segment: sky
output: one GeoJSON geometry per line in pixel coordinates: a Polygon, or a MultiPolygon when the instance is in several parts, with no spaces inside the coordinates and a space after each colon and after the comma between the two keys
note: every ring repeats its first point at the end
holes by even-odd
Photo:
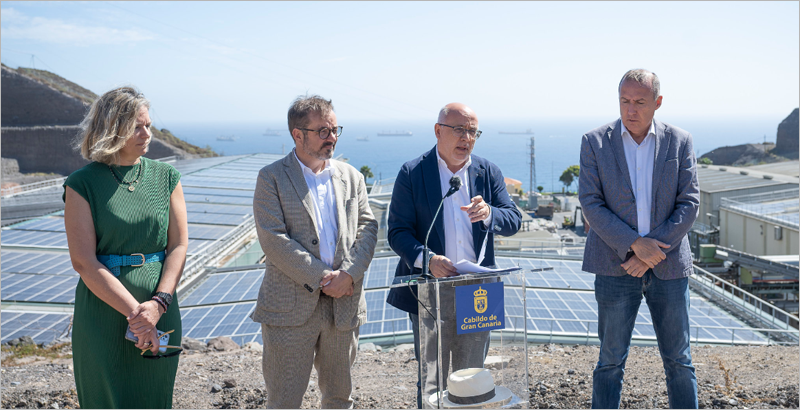
{"type": "Polygon", "coordinates": [[[318,94],[333,100],[340,123],[344,120],[399,124],[434,119],[444,104],[457,100],[471,106],[482,120],[569,119],[603,119],[604,123],[618,117],[617,85],[625,70],[644,67],[659,74],[664,100],[658,115],[674,118],[713,119],[783,118],[800,104],[799,2],[325,2],[23,2],[0,2],[0,61],[11,67],[33,67],[54,72],[99,94],[121,85],[134,84],[150,99],[157,123],[264,122],[285,121],[287,108],[297,95],[318,94]]]}

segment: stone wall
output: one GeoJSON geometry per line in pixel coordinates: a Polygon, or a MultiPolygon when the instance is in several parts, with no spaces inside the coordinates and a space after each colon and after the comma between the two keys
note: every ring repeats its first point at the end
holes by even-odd
{"type": "Polygon", "coordinates": [[[7,158],[3,157],[1,160],[2,168],[2,177],[17,175],[19,174],[19,167],[18,163],[15,159],[11,158],[7,158]]]}
{"type": "Polygon", "coordinates": [[[2,97],[0,101],[0,121],[3,127],[14,126],[57,125],[78,125],[88,111],[88,106],[79,100],[41,83],[22,75],[11,69],[2,66],[2,74],[0,84],[2,88],[2,97]]]}
{"type": "Polygon", "coordinates": [[[800,123],[799,119],[800,115],[798,107],[792,113],[779,124],[777,134],[776,146],[771,153],[793,159],[798,159],[800,152],[800,148],[798,145],[800,142],[800,123]]]}
{"type": "MultiPolygon", "coordinates": [[[[89,163],[81,157],[80,153],[71,147],[80,129],[78,126],[37,126],[35,127],[2,127],[2,157],[14,158],[18,162],[19,172],[25,173],[40,172],[67,175],[89,163]]],[[[177,155],[187,155],[185,152],[157,139],[151,139],[150,149],[146,157],[154,159],[177,155]]]]}

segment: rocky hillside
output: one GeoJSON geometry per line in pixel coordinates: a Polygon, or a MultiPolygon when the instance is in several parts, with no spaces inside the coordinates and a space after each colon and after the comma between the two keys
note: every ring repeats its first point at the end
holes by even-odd
{"type": "Polygon", "coordinates": [[[779,124],[776,137],[777,143],[753,144],[748,144],[720,147],[702,155],[698,160],[705,158],[715,165],[745,166],[787,161],[789,160],[798,159],[798,140],[800,140],[800,126],[798,122],[798,111],[797,107],[792,113],[779,124]]]}
{"type": "Polygon", "coordinates": [[[745,144],[733,146],[726,146],[715,149],[701,156],[700,160],[702,163],[702,158],[708,158],[715,165],[744,166],[786,161],[789,159],[772,154],[775,144],[768,143],[766,144],[745,144]]]}
{"type": "MultiPolygon", "coordinates": [[[[85,116],[89,106],[98,96],[90,90],[48,71],[26,68],[15,69],[2,65],[2,109],[3,145],[10,147],[16,142],[26,144],[30,128],[38,127],[37,134],[47,134],[48,139],[63,139],[65,135],[75,136],[74,131],[46,130],[41,127],[76,127],[85,116]]],[[[192,157],[201,157],[218,156],[210,147],[197,147],[175,136],[169,130],[152,128],[154,139],[165,144],[155,144],[165,146],[163,150],[152,154],[160,156],[178,155],[192,157]],[[165,151],[170,155],[163,155],[165,151]]],[[[20,170],[32,168],[24,158],[18,158],[20,162],[20,170]]],[[[15,157],[11,151],[3,150],[4,157],[15,157]]],[[[70,142],[65,141],[65,147],[70,142]]]]}
{"type": "Polygon", "coordinates": [[[772,151],[773,154],[780,155],[790,159],[798,159],[798,155],[800,152],[798,145],[800,142],[800,109],[796,108],[787,118],[782,121],[778,128],[777,137],[777,142],[775,147],[772,151]]]}
{"type": "Polygon", "coordinates": [[[36,80],[41,83],[79,100],[89,106],[98,96],[91,91],[82,87],[48,71],[29,68],[19,67],[16,71],[23,75],[36,80]]]}

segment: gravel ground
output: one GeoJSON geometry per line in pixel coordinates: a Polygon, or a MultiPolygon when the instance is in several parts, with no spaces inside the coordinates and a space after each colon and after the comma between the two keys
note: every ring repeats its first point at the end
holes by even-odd
{"type": "MultiPolygon", "coordinates": [[[[731,347],[705,346],[692,348],[696,368],[701,408],[798,408],[798,384],[800,380],[800,346],[745,346],[731,347]]],[[[186,352],[181,356],[173,403],[176,408],[264,408],[266,404],[259,350],[237,349],[223,352],[186,352]]],[[[590,404],[592,371],[599,349],[595,346],[571,345],[539,345],[529,347],[529,385],[532,392],[530,408],[588,408],[590,404]]],[[[387,349],[380,352],[360,351],[353,367],[355,408],[415,408],[416,362],[407,344],[396,350],[387,349]]],[[[70,359],[36,359],[30,357],[2,368],[2,408],[78,408],[70,359]]],[[[667,408],[668,404],[661,360],[656,347],[632,347],[628,361],[626,379],[622,397],[622,408],[667,408]]],[[[319,408],[320,398],[315,371],[303,402],[303,408],[319,408]]]]}

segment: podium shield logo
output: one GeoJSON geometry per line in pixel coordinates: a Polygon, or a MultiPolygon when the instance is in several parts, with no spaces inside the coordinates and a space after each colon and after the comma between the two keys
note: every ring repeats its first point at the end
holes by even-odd
{"type": "Polygon", "coordinates": [[[488,309],[488,304],[487,291],[480,288],[474,292],[474,305],[476,313],[483,313],[488,309]]]}
{"type": "Polygon", "coordinates": [[[455,290],[455,299],[457,334],[462,334],[488,331],[505,328],[504,293],[504,285],[500,281],[456,286],[455,290]]]}

